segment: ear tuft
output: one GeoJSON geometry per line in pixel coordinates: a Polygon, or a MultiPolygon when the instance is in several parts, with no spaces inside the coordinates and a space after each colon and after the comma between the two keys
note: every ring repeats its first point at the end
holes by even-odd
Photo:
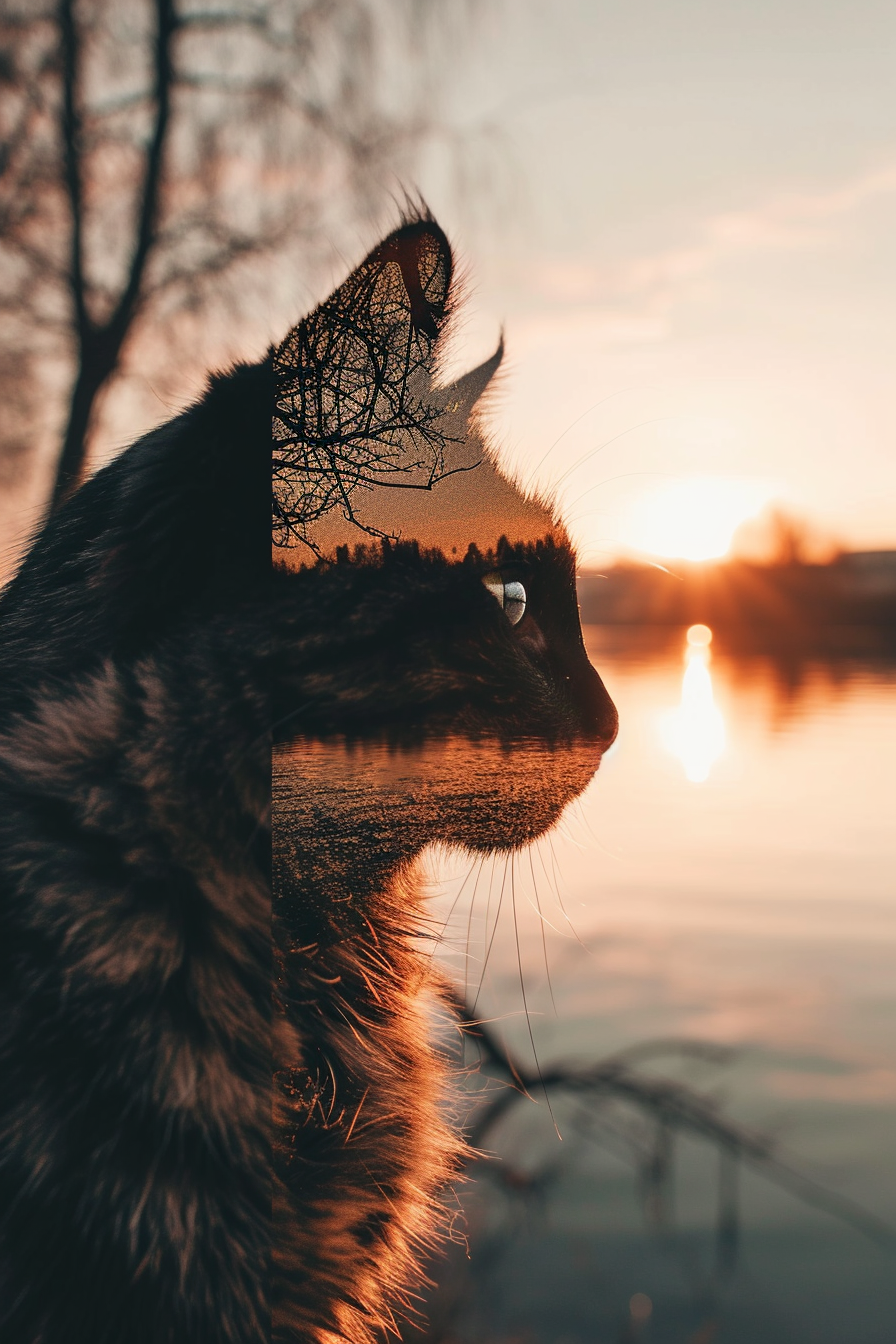
{"type": "Polygon", "coordinates": [[[398,266],[409,304],[411,323],[415,331],[424,333],[433,340],[438,338],[440,324],[447,316],[453,265],[450,247],[444,233],[433,221],[421,220],[404,226],[384,240],[363,265],[393,262],[398,266]]]}

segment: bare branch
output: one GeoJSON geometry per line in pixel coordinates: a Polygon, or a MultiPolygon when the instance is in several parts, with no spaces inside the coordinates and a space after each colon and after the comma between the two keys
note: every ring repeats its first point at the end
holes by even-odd
{"type": "Polygon", "coordinates": [[[156,0],[155,78],[153,94],[156,112],[152,137],[147,151],[145,175],[138,216],[137,237],[126,285],[113,315],[108,324],[110,331],[119,336],[119,345],[124,336],[137,304],[147,262],[153,242],[158,213],[164,151],[171,110],[172,56],[171,52],[172,40],[177,24],[172,0],[156,0]]]}
{"type": "Polygon", "coordinates": [[[452,996],[452,1006],[466,1035],[477,1042],[486,1072],[493,1069],[509,1083],[481,1106],[468,1138],[475,1149],[482,1148],[501,1119],[531,1091],[563,1092],[589,1102],[603,1096],[630,1102],[673,1130],[682,1130],[705,1140],[752,1166],[805,1203],[825,1211],[881,1245],[896,1250],[896,1229],[852,1200],[826,1188],[777,1157],[770,1136],[726,1118],[716,1100],[677,1081],[638,1072],[631,1067],[631,1060],[660,1054],[692,1056],[718,1062],[726,1057],[712,1043],[675,1039],[645,1044],[630,1052],[621,1052],[589,1066],[559,1065],[535,1075],[520,1064],[481,1020],[474,1018],[461,998],[452,996]]]}

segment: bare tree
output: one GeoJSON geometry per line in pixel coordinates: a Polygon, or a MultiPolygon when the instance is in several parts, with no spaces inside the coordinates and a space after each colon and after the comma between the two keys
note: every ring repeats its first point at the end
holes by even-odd
{"type": "Polygon", "coordinates": [[[182,365],[186,355],[173,341],[203,340],[243,306],[246,269],[264,258],[267,297],[283,286],[284,272],[338,219],[365,209],[402,167],[432,120],[431,74],[421,55],[435,0],[43,0],[5,0],[0,21],[0,310],[4,318],[0,390],[7,411],[1,467],[7,476],[33,473],[37,443],[61,440],[49,491],[56,506],[80,481],[106,398],[131,370],[182,365]]]}

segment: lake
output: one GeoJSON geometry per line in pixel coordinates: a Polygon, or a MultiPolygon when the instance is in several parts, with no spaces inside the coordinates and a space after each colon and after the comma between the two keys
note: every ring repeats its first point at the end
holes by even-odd
{"type": "Polygon", "coordinates": [[[621,1072],[591,1091],[551,1090],[551,1111],[537,1085],[492,1128],[482,1146],[502,1156],[501,1164],[478,1162],[463,1198],[471,1259],[455,1251],[434,1300],[435,1334],[444,1339],[565,1344],[606,1341],[870,1344],[896,1338],[896,666],[858,661],[781,663],[714,653],[705,628],[665,634],[589,626],[585,642],[620,711],[621,733],[592,782],[549,835],[513,858],[476,859],[448,850],[432,854],[433,908],[447,923],[438,956],[466,991],[467,1002],[527,1070],[586,1069],[622,1050],[621,1072]]]}

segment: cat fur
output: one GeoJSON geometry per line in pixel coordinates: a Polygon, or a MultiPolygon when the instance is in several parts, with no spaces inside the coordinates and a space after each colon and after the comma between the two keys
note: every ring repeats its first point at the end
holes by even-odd
{"type": "MultiPolygon", "coordinates": [[[[451,249],[433,221],[418,219],[385,240],[336,294],[262,361],[213,378],[200,402],[139,441],[85,484],[48,523],[0,602],[0,1333],[3,1344],[300,1344],[367,1343],[408,1309],[420,1249],[438,1232],[440,1195],[456,1164],[460,1140],[444,1119],[445,1069],[430,1041],[428,1002],[439,992],[419,936],[426,926],[417,856],[436,839],[486,851],[519,846],[545,829],[590,776],[615,729],[615,712],[584,654],[575,600],[574,557],[562,527],[503,478],[467,421],[486,375],[440,389],[437,358],[453,302],[451,249]],[[281,466],[274,500],[275,562],[266,546],[273,417],[275,464],[285,441],[322,444],[350,436],[326,390],[343,374],[323,347],[340,321],[414,370],[402,384],[424,408],[433,482],[406,516],[362,483],[356,499],[312,516],[309,490],[281,466]],[[527,576],[528,618],[512,628],[481,578],[495,568],[527,576]],[[454,527],[477,490],[490,506],[466,540],[425,531],[444,496],[454,527]],[[451,453],[466,455],[452,477],[451,453]]],[[[388,424],[389,470],[423,469],[415,429],[388,424]]]]}

